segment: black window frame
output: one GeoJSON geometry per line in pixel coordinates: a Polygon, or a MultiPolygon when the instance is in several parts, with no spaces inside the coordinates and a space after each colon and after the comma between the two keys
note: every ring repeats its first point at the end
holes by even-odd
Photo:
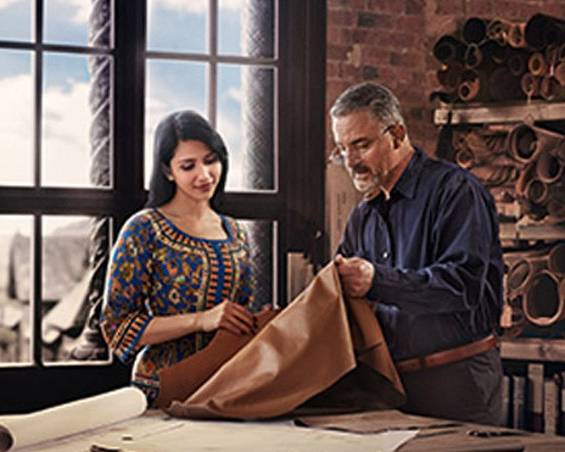
{"type": "MultiPolygon", "coordinates": [[[[225,197],[224,212],[237,218],[277,221],[277,243],[278,297],[282,305],[286,297],[286,253],[290,251],[306,251],[315,235],[324,229],[325,63],[325,1],[284,0],[279,2],[278,76],[275,88],[278,92],[278,168],[278,192],[228,192],[225,197]]],[[[0,214],[32,214],[34,218],[32,254],[32,264],[37,270],[41,264],[41,215],[78,215],[109,216],[113,218],[113,235],[117,233],[126,218],[143,206],[147,195],[143,187],[143,170],[146,44],[146,0],[127,1],[113,0],[114,35],[113,66],[113,188],[74,188],[38,187],[39,173],[35,170],[36,187],[0,186],[0,214]]],[[[39,409],[123,386],[129,383],[130,369],[114,360],[112,364],[73,363],[68,365],[46,366],[41,364],[41,303],[34,302],[32,335],[34,344],[32,349],[33,365],[8,367],[3,364],[0,372],[0,413],[14,413],[39,409]]],[[[75,46],[44,45],[39,41],[43,31],[43,0],[34,0],[36,9],[35,33],[37,39],[29,44],[0,40],[0,49],[35,50],[35,72],[42,70],[42,52],[54,50],[73,51],[75,46]]],[[[36,103],[34,135],[36,158],[40,158],[41,122],[41,85],[34,74],[36,103]]],[[[32,287],[33,300],[41,300],[41,273],[35,270],[32,287]]],[[[82,53],[95,53],[99,51],[86,47],[77,49],[82,53]]]]}

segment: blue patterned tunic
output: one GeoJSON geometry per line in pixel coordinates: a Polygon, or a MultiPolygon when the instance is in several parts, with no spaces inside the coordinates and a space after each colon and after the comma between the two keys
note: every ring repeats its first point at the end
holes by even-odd
{"type": "Polygon", "coordinates": [[[180,338],[162,343],[142,346],[139,340],[152,317],[204,311],[228,299],[255,310],[253,294],[254,281],[245,230],[234,219],[221,216],[227,238],[223,240],[210,240],[193,237],[179,229],[155,208],[140,211],[131,217],[123,227],[112,251],[106,284],[101,320],[102,331],[105,339],[115,356],[126,364],[136,358],[133,370],[132,382],[146,393],[150,402],[154,401],[158,394],[159,383],[158,371],[185,358],[206,346],[215,334],[200,332],[186,335],[180,338]]]}

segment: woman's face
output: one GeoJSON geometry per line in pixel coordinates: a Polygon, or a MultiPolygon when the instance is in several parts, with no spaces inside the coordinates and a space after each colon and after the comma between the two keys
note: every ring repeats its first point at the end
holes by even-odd
{"type": "Polygon", "coordinates": [[[209,201],[212,197],[220,180],[222,172],[222,166],[217,154],[212,151],[209,147],[200,141],[192,140],[180,141],[170,162],[170,176],[176,185],[177,189],[177,196],[180,195],[196,202],[209,201]]]}

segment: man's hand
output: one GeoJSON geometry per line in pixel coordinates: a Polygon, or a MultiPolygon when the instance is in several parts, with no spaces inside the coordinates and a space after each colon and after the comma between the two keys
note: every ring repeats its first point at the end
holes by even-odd
{"type": "Polygon", "coordinates": [[[374,274],[374,266],[368,261],[359,257],[345,258],[342,255],[338,254],[334,260],[346,295],[353,298],[365,296],[371,287],[374,274]]]}

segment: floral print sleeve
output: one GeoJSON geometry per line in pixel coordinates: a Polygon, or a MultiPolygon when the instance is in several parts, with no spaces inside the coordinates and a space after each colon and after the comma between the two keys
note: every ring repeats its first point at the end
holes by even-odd
{"type": "Polygon", "coordinates": [[[236,227],[238,238],[242,244],[245,252],[240,262],[240,278],[234,301],[246,307],[252,312],[258,312],[261,307],[257,301],[255,295],[256,281],[253,269],[252,259],[247,232],[242,224],[236,222],[236,227]]]}
{"type": "Polygon", "coordinates": [[[101,326],[103,335],[110,348],[118,359],[125,363],[131,362],[141,347],[139,340],[152,317],[147,308],[146,302],[149,296],[149,286],[152,262],[151,257],[151,237],[153,232],[149,221],[141,213],[134,216],[124,225],[112,250],[107,277],[101,319],[101,326]]]}

